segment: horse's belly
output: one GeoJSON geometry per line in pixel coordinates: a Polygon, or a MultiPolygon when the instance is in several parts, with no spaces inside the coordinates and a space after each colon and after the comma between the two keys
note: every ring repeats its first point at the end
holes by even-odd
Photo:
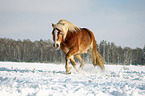
{"type": "Polygon", "coordinates": [[[79,49],[79,53],[87,53],[87,52],[89,48],[89,46],[87,47],[83,48],[85,47],[80,47],[79,49]]]}
{"type": "Polygon", "coordinates": [[[79,47],[79,52],[82,53],[87,53],[88,49],[92,47],[92,43],[90,44],[83,45],[79,47]]]}

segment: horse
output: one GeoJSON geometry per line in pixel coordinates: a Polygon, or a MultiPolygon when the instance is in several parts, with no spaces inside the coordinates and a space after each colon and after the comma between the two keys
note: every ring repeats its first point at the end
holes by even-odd
{"type": "Polygon", "coordinates": [[[80,28],[73,24],[68,21],[61,19],[57,24],[53,24],[52,22],[53,32],[52,30],[52,35],[54,43],[53,45],[56,51],[57,50],[61,48],[65,56],[66,63],[65,64],[66,74],[69,74],[72,68],[69,64],[69,60],[74,68],[79,72],[77,65],[76,67],[76,63],[74,59],[74,58],[78,60],[80,63],[80,69],[83,69],[84,65],[84,62],[82,58],[81,59],[81,54],[84,53],[88,53],[92,59],[92,62],[94,66],[95,66],[99,65],[102,70],[104,70],[104,66],[102,57],[98,52],[96,48],[96,42],[95,38],[93,34],[89,29],[85,28],[80,28]]]}

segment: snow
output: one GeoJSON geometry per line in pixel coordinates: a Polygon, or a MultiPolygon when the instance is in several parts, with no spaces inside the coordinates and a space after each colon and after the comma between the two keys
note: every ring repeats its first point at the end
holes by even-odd
{"type": "Polygon", "coordinates": [[[64,64],[60,64],[34,63],[27,63],[5,62],[0,62],[0,96],[145,96],[145,66],[137,66],[129,65],[131,66],[115,65],[105,65],[105,70],[103,73],[99,67],[94,68],[92,64],[87,64],[85,65],[83,70],[80,70],[80,72],[76,72],[73,68],[70,75],[66,75],[65,72],[64,64]]]}

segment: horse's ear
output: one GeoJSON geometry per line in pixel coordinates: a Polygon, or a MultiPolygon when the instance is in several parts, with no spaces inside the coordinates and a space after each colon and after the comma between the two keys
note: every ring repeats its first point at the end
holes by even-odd
{"type": "Polygon", "coordinates": [[[54,27],[55,24],[52,23],[52,27],[54,27]]]}

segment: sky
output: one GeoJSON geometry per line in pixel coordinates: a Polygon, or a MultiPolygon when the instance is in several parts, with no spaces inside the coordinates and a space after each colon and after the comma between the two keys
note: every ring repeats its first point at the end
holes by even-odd
{"type": "Polygon", "coordinates": [[[145,44],[145,0],[0,0],[0,38],[9,38],[17,40],[30,39],[31,41],[40,40],[40,39],[44,40],[48,40],[48,39],[52,40],[52,34],[51,36],[52,28],[52,23],[56,24],[60,19],[65,19],[79,27],[83,28],[87,28],[91,30],[94,34],[97,42],[98,43],[103,40],[105,40],[108,42],[113,42],[118,46],[136,48],[136,47],[143,48],[145,44]]]}

